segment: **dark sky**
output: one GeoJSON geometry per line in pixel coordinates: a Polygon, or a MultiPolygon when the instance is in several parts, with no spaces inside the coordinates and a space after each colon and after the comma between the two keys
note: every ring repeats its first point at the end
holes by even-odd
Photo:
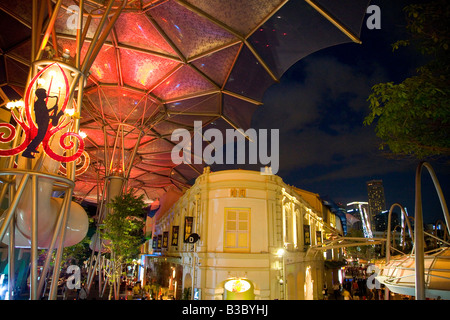
{"type": "MultiPolygon", "coordinates": [[[[274,85],[266,91],[262,106],[255,112],[252,121],[252,129],[280,129],[280,168],[277,174],[288,184],[317,193],[324,197],[336,202],[367,201],[366,181],[373,179],[383,179],[387,209],[396,201],[406,207],[410,215],[414,215],[414,202],[415,172],[418,161],[388,159],[378,148],[378,142],[373,126],[368,127],[363,125],[364,118],[369,112],[367,99],[371,92],[371,87],[377,83],[392,81],[397,83],[414,74],[415,68],[425,61],[413,48],[406,48],[393,52],[391,45],[397,40],[405,38],[405,21],[402,9],[409,1],[394,1],[380,0],[370,2],[381,8],[381,30],[368,30],[365,19],[361,31],[362,44],[349,43],[322,50],[312,54],[293,65],[283,76],[279,84],[274,85]]],[[[424,219],[427,224],[437,219],[444,219],[437,196],[428,173],[424,172],[423,176],[424,219]]],[[[431,162],[436,172],[447,200],[449,199],[450,181],[450,167],[444,160],[431,162]]]]}

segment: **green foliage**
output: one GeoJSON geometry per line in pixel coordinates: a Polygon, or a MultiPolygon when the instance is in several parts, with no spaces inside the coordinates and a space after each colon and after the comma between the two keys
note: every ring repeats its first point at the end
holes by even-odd
{"type": "Polygon", "coordinates": [[[121,262],[129,262],[138,256],[140,247],[142,243],[145,212],[144,208],[145,204],[143,200],[143,195],[136,197],[130,192],[114,198],[108,206],[112,210],[104,220],[101,230],[102,238],[110,241],[106,246],[110,251],[114,252],[115,259],[121,262]]]}
{"type": "Polygon", "coordinates": [[[76,264],[81,267],[82,266],[84,261],[88,260],[91,254],[89,247],[90,242],[90,238],[89,237],[85,237],[81,242],[72,246],[64,248],[62,261],[66,261],[70,264],[76,264]]]}
{"type": "Polygon", "coordinates": [[[417,69],[417,75],[406,79],[402,83],[396,84],[392,82],[377,84],[372,89],[372,93],[368,98],[370,113],[364,120],[365,125],[376,123],[375,132],[382,141],[380,149],[388,147],[394,154],[414,157],[420,159],[436,156],[450,156],[450,132],[449,128],[450,116],[450,104],[449,39],[449,29],[450,7],[445,1],[439,0],[429,3],[408,5],[405,9],[407,20],[407,29],[411,35],[411,40],[399,40],[393,46],[394,51],[403,46],[415,45],[421,53],[428,56],[430,60],[427,64],[417,69]]]}
{"type": "MultiPolygon", "coordinates": [[[[372,245],[363,245],[359,246],[351,246],[346,248],[347,254],[351,257],[356,259],[357,258],[368,260],[370,260],[375,257],[375,247],[372,245]]],[[[365,238],[362,230],[351,229],[347,234],[347,237],[365,238]]]]}

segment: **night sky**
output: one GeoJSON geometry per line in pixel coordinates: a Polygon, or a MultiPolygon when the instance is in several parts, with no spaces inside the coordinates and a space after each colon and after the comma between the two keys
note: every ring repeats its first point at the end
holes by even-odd
{"type": "MultiPolygon", "coordinates": [[[[377,83],[393,81],[397,83],[414,74],[416,68],[426,60],[413,48],[402,48],[393,53],[391,44],[406,37],[404,13],[402,9],[408,1],[393,1],[380,0],[370,2],[381,8],[381,30],[368,30],[365,19],[361,31],[362,44],[349,43],[322,50],[312,54],[293,65],[283,76],[280,82],[270,87],[266,92],[263,100],[264,104],[254,114],[251,127],[255,129],[280,129],[280,168],[277,174],[288,184],[319,194],[322,198],[345,204],[352,201],[368,201],[366,182],[372,179],[383,179],[387,210],[395,201],[406,207],[410,215],[414,215],[415,172],[418,161],[389,159],[378,147],[379,141],[375,135],[374,126],[364,126],[363,121],[369,110],[367,99],[371,92],[371,87],[377,83]]],[[[424,168],[422,185],[424,221],[432,224],[438,219],[444,220],[439,201],[428,173],[424,168]]],[[[447,201],[450,197],[450,168],[447,158],[431,162],[437,175],[447,201]]],[[[224,166],[217,167],[212,166],[213,170],[232,169],[224,166]]],[[[257,170],[260,166],[239,166],[257,170]]]]}

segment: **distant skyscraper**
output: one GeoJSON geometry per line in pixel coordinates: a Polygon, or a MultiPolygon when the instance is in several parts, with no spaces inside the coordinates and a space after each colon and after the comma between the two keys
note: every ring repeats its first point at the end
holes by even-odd
{"type": "Polygon", "coordinates": [[[376,215],[386,210],[385,197],[383,184],[382,180],[372,180],[367,182],[368,199],[369,213],[371,221],[373,222],[376,215]]]}

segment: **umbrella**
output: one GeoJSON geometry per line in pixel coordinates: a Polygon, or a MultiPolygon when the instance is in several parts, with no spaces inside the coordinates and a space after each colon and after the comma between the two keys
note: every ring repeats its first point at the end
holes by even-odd
{"type": "MultiPolygon", "coordinates": [[[[116,173],[126,176],[129,187],[136,189],[148,202],[161,197],[171,185],[181,190],[187,187],[202,171],[203,163],[174,164],[171,159],[171,152],[176,142],[171,140],[171,133],[179,127],[194,132],[194,121],[201,121],[203,128],[224,128],[245,129],[249,127],[253,112],[262,105],[264,93],[269,86],[277,82],[288,68],[300,59],[322,48],[349,42],[359,42],[360,30],[369,0],[308,0],[304,1],[268,0],[141,0],[124,2],[117,0],[107,17],[113,21],[113,13],[122,5],[121,12],[91,66],[82,101],[81,130],[87,134],[85,149],[89,155],[91,166],[76,178],[75,196],[96,203],[103,177],[116,173]]],[[[0,61],[0,94],[3,101],[14,100],[17,95],[23,95],[23,88],[27,79],[30,57],[31,2],[0,0],[1,47],[3,57],[0,61]]],[[[80,1],[55,1],[60,6],[44,58],[65,57],[65,61],[70,64],[77,58],[76,36],[77,32],[73,19],[80,1]]],[[[86,0],[84,4],[83,34],[84,40],[79,57],[83,60],[107,7],[102,1],[86,0]]],[[[42,14],[44,27],[50,16],[42,14]]]]}

